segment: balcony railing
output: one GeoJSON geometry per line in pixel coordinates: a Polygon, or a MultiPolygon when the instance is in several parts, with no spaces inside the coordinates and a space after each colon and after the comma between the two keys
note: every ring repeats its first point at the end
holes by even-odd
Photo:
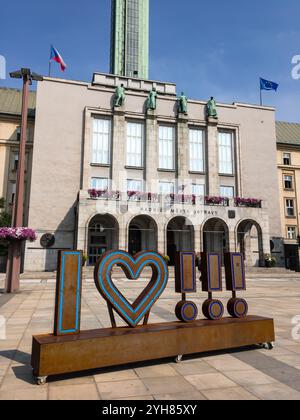
{"type": "Polygon", "coordinates": [[[172,205],[206,205],[204,206],[234,207],[262,208],[262,200],[250,198],[242,198],[238,197],[231,199],[227,197],[205,196],[206,197],[201,196],[180,194],[167,194],[147,193],[136,191],[129,191],[126,193],[122,193],[119,191],[112,191],[92,189],[88,191],[91,199],[96,200],[119,201],[135,202],[162,203],[172,205]]]}

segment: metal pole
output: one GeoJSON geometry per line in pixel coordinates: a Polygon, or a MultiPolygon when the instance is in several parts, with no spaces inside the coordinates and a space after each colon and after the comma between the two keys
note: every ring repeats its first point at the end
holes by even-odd
{"type": "Polygon", "coordinates": [[[52,61],[51,58],[52,46],[50,46],[50,50],[49,63],[49,69],[48,76],[51,77],[51,65],[52,61]]]}
{"type": "Polygon", "coordinates": [[[260,106],[264,105],[263,104],[262,95],[262,89],[260,85],[260,106]]]}
{"type": "MultiPolygon", "coordinates": [[[[25,170],[26,148],[27,126],[28,108],[29,86],[31,82],[30,74],[23,74],[23,81],[22,105],[21,124],[21,130],[19,152],[19,162],[17,175],[16,192],[13,208],[13,212],[12,227],[23,227],[24,196],[25,182],[25,170]]],[[[22,241],[11,241],[9,248],[9,252],[7,266],[6,284],[5,289],[7,293],[13,293],[19,291],[20,277],[21,259],[22,241]]]]}

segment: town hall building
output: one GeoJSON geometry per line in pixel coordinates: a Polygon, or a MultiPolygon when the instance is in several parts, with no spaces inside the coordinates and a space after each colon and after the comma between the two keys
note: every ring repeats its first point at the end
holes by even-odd
{"type": "Polygon", "coordinates": [[[113,249],[123,249],[133,254],[146,249],[156,250],[169,257],[172,266],[176,251],[186,250],[218,252],[237,251],[244,253],[248,267],[264,265],[265,254],[273,253],[281,264],[281,228],[277,179],[275,109],[240,103],[227,104],[188,99],[183,95],[178,95],[175,84],[115,75],[95,73],[91,83],[49,78],[38,84],[36,103],[35,140],[30,200],[29,226],[38,232],[37,243],[27,245],[25,257],[25,271],[55,270],[58,249],[81,249],[87,254],[88,264],[93,265],[103,252],[113,249]]]}

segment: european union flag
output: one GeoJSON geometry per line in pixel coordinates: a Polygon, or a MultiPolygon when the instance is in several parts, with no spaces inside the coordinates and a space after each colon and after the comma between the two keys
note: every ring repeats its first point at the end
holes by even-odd
{"type": "Polygon", "coordinates": [[[261,90],[266,90],[268,91],[273,90],[277,91],[279,84],[278,84],[274,82],[270,81],[260,78],[260,86],[261,90]]]}

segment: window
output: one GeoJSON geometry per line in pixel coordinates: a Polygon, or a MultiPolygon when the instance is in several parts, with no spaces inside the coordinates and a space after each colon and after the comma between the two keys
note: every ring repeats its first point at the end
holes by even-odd
{"type": "Polygon", "coordinates": [[[143,192],[143,181],[141,180],[127,180],[127,191],[139,192],[143,192]]]}
{"type": "Polygon", "coordinates": [[[285,175],[284,178],[284,188],[287,190],[293,190],[293,176],[289,175],[285,175]]]}
{"type": "Polygon", "coordinates": [[[192,184],[192,194],[196,196],[204,197],[205,195],[205,185],[203,184],[192,184]]]}
{"type": "Polygon", "coordinates": [[[297,228],[295,227],[287,227],[287,238],[291,240],[293,240],[297,239],[297,228]]]}
{"type": "Polygon", "coordinates": [[[106,178],[92,178],[91,183],[91,188],[94,189],[101,191],[109,190],[108,189],[108,179],[106,178]]]}
{"type": "Polygon", "coordinates": [[[128,122],[127,125],[127,166],[132,167],[136,167],[140,168],[144,166],[143,164],[143,160],[144,134],[143,136],[144,130],[144,126],[140,123],[136,123],[128,122]]]}
{"type": "Polygon", "coordinates": [[[19,162],[19,154],[18,152],[14,152],[13,155],[12,169],[13,171],[17,171],[18,170],[19,162]]]}
{"type": "Polygon", "coordinates": [[[175,189],[174,188],[174,183],[172,182],[160,182],[160,194],[174,194],[175,189]]]}
{"type": "Polygon", "coordinates": [[[94,119],[93,124],[93,139],[92,162],[93,164],[108,165],[110,164],[110,158],[111,136],[111,121],[107,119],[94,119]]]}
{"type": "Polygon", "coordinates": [[[231,133],[219,132],[219,170],[220,174],[233,175],[233,137],[231,133]]]}
{"type": "Polygon", "coordinates": [[[283,156],[283,164],[287,166],[290,166],[291,164],[291,154],[289,153],[284,153],[283,156]]]}
{"type": "Polygon", "coordinates": [[[13,205],[15,200],[16,192],[16,183],[9,184],[11,185],[11,203],[9,204],[13,205]]]}
{"type": "Polygon", "coordinates": [[[292,199],[286,199],[286,216],[289,217],[294,217],[295,215],[294,200],[292,199]]]}
{"type": "Polygon", "coordinates": [[[203,145],[203,130],[190,129],[189,132],[190,154],[190,171],[195,172],[204,172],[204,168],[203,145]]]}
{"type": "Polygon", "coordinates": [[[175,129],[172,127],[164,126],[160,126],[159,129],[159,168],[167,170],[175,170],[175,129]]]}
{"type": "Polygon", "coordinates": [[[220,195],[221,197],[232,198],[234,197],[234,187],[228,186],[221,186],[220,189],[220,195]]]}

